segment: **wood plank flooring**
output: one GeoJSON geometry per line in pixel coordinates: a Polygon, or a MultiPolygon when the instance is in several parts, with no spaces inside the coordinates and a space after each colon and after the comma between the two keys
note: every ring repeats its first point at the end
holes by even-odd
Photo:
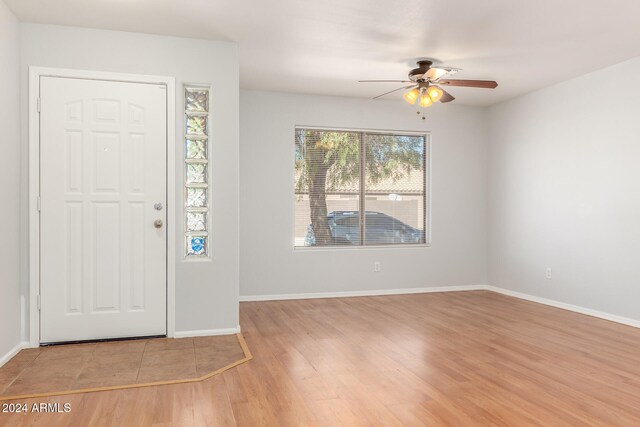
{"type": "Polygon", "coordinates": [[[342,426],[395,425],[462,426],[488,425],[507,426],[640,426],[640,330],[606,321],[484,291],[334,299],[241,303],[241,330],[255,359],[203,382],[83,394],[21,401],[28,404],[46,402],[71,403],[70,414],[0,414],[0,425],[87,426],[142,426],[151,425],[210,426],[342,426]]]}

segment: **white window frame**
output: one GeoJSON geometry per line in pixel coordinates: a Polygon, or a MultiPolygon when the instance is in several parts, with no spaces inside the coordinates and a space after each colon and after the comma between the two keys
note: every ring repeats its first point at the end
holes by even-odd
{"type": "MultiPolygon", "coordinates": [[[[428,248],[432,247],[431,232],[431,204],[431,180],[432,161],[431,144],[432,140],[430,131],[401,131],[386,129],[354,128],[300,125],[294,125],[294,136],[296,131],[304,129],[309,130],[363,133],[408,136],[421,136],[425,138],[425,168],[424,201],[425,204],[424,209],[425,243],[413,244],[375,245],[343,246],[321,246],[319,247],[295,246],[295,197],[291,198],[291,209],[293,221],[290,228],[291,232],[291,242],[293,242],[293,251],[353,251],[389,249],[405,249],[428,248]]],[[[295,169],[293,166],[291,170],[292,194],[295,196],[295,169]]],[[[291,150],[291,166],[295,164],[294,150],[291,150]]]]}

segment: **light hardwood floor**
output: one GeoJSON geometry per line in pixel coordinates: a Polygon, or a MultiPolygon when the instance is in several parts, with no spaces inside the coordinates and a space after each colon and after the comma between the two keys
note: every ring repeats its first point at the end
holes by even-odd
{"type": "Polygon", "coordinates": [[[582,425],[640,426],[640,330],[597,319],[484,291],[335,299],[241,303],[241,328],[255,359],[203,382],[29,400],[25,402],[69,402],[73,408],[69,414],[0,415],[0,425],[32,425],[127,426],[158,425],[211,426],[224,425],[261,426],[455,425],[546,426],[582,425]]]}

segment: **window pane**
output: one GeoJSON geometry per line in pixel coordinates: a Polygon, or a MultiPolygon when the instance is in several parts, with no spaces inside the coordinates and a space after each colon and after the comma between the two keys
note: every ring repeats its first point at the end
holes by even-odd
{"type": "Polygon", "coordinates": [[[186,235],[186,245],[187,255],[207,255],[207,236],[200,236],[186,235]]]}
{"type": "Polygon", "coordinates": [[[358,216],[359,207],[360,165],[359,149],[361,134],[356,132],[332,131],[297,129],[295,137],[295,246],[335,246],[360,244],[359,225],[346,227],[335,224],[345,217],[358,216]]]}
{"type": "Polygon", "coordinates": [[[411,136],[384,134],[365,134],[364,139],[365,161],[366,166],[365,173],[365,245],[421,244],[425,242],[425,138],[421,136],[411,136]]]}
{"type": "Polygon", "coordinates": [[[196,116],[188,115],[187,118],[186,129],[188,135],[199,135],[203,136],[207,135],[207,116],[196,116]]]}
{"type": "Polygon", "coordinates": [[[187,188],[187,197],[186,206],[189,208],[193,208],[206,207],[207,205],[206,188],[187,188]]]}
{"type": "Polygon", "coordinates": [[[205,89],[190,89],[188,87],[185,91],[186,110],[189,111],[208,112],[208,91],[205,89]]]}
{"type": "MultiPolygon", "coordinates": [[[[360,244],[359,213],[359,196],[353,195],[326,195],[327,209],[327,220],[330,231],[330,238],[321,246],[351,246],[360,244]]],[[[319,246],[312,227],[311,216],[310,199],[309,195],[297,195],[295,201],[295,246],[319,246]]]]}
{"type": "Polygon", "coordinates": [[[188,139],[186,142],[186,159],[206,159],[207,157],[206,144],[206,140],[192,140],[188,139]]]}
{"type": "Polygon", "coordinates": [[[187,222],[187,231],[191,232],[194,231],[206,231],[207,227],[207,212],[187,212],[186,216],[187,222]]]}
{"type": "Polygon", "coordinates": [[[206,169],[207,165],[202,163],[186,163],[186,184],[201,183],[207,183],[206,176],[206,169]]]}

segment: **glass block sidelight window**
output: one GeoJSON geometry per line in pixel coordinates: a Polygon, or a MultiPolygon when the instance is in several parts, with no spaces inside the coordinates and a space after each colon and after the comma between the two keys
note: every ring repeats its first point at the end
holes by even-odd
{"type": "Polygon", "coordinates": [[[187,258],[207,257],[209,253],[209,170],[209,94],[209,87],[185,86],[185,106],[184,166],[185,228],[185,254],[187,258]]]}

